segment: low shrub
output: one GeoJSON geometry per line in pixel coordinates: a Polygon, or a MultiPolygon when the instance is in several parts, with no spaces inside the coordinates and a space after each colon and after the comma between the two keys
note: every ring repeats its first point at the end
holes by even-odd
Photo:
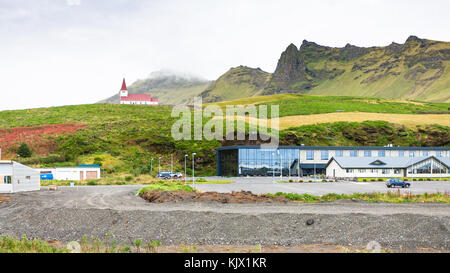
{"type": "Polygon", "coordinates": [[[129,182],[130,181],[134,178],[131,176],[126,176],[125,179],[125,181],[129,182]]]}
{"type": "Polygon", "coordinates": [[[199,178],[194,181],[198,182],[206,182],[208,181],[204,178],[199,178]]]}
{"type": "Polygon", "coordinates": [[[95,180],[88,180],[87,183],[87,185],[93,186],[98,185],[98,182],[95,180]]]}

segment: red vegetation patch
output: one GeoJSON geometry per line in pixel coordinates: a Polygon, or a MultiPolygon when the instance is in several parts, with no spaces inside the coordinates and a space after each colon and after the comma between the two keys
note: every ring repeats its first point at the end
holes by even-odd
{"type": "Polygon", "coordinates": [[[29,127],[20,127],[4,129],[0,129],[0,143],[2,150],[7,157],[12,154],[7,150],[14,146],[18,147],[21,143],[25,143],[30,146],[34,153],[38,155],[47,155],[53,153],[56,148],[53,138],[63,134],[69,134],[87,126],[85,124],[73,123],[63,123],[59,124],[48,125],[29,127]]]}

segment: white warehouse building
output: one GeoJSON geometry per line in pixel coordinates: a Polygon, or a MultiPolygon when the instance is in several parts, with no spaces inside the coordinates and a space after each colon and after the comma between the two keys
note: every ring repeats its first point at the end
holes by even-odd
{"type": "Polygon", "coordinates": [[[77,167],[67,167],[45,168],[41,168],[35,169],[41,174],[41,179],[46,180],[62,180],[79,181],[95,179],[101,179],[101,171],[99,165],[80,165],[77,167]]]}
{"type": "Polygon", "coordinates": [[[31,168],[14,161],[4,160],[0,160],[0,193],[10,193],[26,191],[35,191],[40,190],[40,176],[39,172],[31,168]]]}

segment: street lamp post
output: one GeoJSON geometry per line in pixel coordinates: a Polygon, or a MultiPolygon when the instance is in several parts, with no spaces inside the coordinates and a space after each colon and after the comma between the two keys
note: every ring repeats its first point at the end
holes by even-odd
{"type": "Polygon", "coordinates": [[[151,169],[150,174],[152,174],[153,169],[152,168],[152,164],[153,158],[151,158],[151,169]]]}
{"type": "Polygon", "coordinates": [[[170,173],[171,179],[171,183],[173,183],[173,154],[171,154],[171,175],[170,173]]]}
{"type": "Polygon", "coordinates": [[[160,171],[160,161],[162,157],[159,157],[158,160],[158,171],[160,174],[161,169],[160,171]]]}
{"type": "Polygon", "coordinates": [[[195,153],[196,152],[192,153],[192,175],[193,179],[192,182],[195,188],[195,169],[194,160],[194,156],[197,154],[195,153]]]}
{"type": "Polygon", "coordinates": [[[184,179],[186,183],[187,176],[186,169],[187,169],[186,167],[187,157],[188,156],[186,153],[184,157],[185,169],[184,167],[185,174],[184,179]]]}

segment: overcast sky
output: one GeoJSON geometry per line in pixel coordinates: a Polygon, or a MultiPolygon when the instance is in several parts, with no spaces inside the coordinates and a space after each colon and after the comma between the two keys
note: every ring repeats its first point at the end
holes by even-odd
{"type": "Polygon", "coordinates": [[[214,80],[231,67],[245,65],[273,72],[281,52],[291,43],[299,46],[304,39],[324,45],[341,47],[348,43],[360,46],[385,46],[392,42],[403,43],[411,33],[422,38],[450,41],[450,1],[374,0],[269,1],[257,0],[199,0],[195,1],[183,0],[0,0],[0,63],[1,91],[0,110],[92,103],[113,95],[120,90],[122,77],[126,77],[128,84],[148,76],[151,72],[163,69],[175,70],[214,80]]]}

